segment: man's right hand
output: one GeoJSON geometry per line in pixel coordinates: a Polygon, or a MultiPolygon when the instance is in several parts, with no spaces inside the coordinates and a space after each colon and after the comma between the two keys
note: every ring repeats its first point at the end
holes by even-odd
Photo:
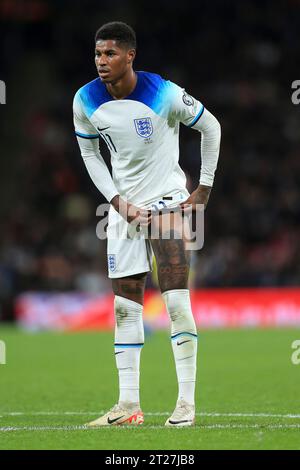
{"type": "Polygon", "coordinates": [[[140,225],[146,227],[151,223],[151,211],[138,207],[124,200],[117,194],[110,202],[116,211],[129,223],[135,225],[140,225]]]}

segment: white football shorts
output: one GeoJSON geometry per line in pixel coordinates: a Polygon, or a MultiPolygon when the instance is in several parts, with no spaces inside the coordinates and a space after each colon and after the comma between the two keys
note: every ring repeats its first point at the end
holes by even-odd
{"type": "MultiPolygon", "coordinates": [[[[108,274],[109,278],[120,278],[142,273],[152,271],[152,266],[153,252],[149,239],[145,238],[143,232],[138,232],[135,226],[126,222],[120,214],[111,206],[109,211],[107,233],[107,248],[108,274]]],[[[160,210],[167,207],[168,208],[175,207],[188,198],[189,194],[186,190],[162,196],[162,198],[140,207],[152,210],[160,210]]]]}

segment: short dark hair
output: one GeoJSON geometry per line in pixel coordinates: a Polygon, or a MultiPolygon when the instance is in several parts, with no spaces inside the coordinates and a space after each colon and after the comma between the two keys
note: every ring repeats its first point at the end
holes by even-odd
{"type": "Polygon", "coordinates": [[[102,40],[108,40],[108,39],[117,41],[118,43],[131,49],[136,49],[136,36],[135,32],[132,27],[123,22],[116,21],[110,22],[105,24],[98,29],[95,36],[95,42],[102,40]]]}

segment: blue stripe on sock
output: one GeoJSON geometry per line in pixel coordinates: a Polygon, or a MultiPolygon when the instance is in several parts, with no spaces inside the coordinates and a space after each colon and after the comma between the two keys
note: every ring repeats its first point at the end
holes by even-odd
{"type": "Polygon", "coordinates": [[[144,343],[134,343],[130,344],[116,343],[113,345],[117,348],[139,348],[143,347],[144,343]]]}
{"type": "Polygon", "coordinates": [[[198,337],[198,335],[197,334],[193,334],[188,332],[181,332],[183,333],[179,333],[173,336],[171,336],[171,340],[177,339],[178,337],[185,336],[189,336],[193,337],[197,339],[198,337]]]}

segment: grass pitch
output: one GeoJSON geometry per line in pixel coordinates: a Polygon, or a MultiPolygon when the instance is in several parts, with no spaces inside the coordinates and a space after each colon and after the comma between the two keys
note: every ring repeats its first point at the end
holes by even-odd
{"type": "Polygon", "coordinates": [[[177,387],[170,340],[167,332],[156,332],[147,335],[141,358],[141,402],[145,417],[145,424],[139,427],[111,427],[88,430],[83,428],[84,423],[107,411],[118,399],[117,375],[114,362],[112,333],[87,333],[65,334],[48,333],[30,334],[11,328],[0,328],[0,339],[6,341],[7,365],[0,365],[0,449],[104,449],[108,450],[135,449],[165,450],[188,449],[300,449],[300,404],[299,399],[300,365],[293,365],[291,361],[293,340],[300,339],[300,330],[258,330],[208,331],[200,332],[199,339],[196,426],[192,428],[170,429],[162,426],[174,407],[177,395],[177,387]]]}

